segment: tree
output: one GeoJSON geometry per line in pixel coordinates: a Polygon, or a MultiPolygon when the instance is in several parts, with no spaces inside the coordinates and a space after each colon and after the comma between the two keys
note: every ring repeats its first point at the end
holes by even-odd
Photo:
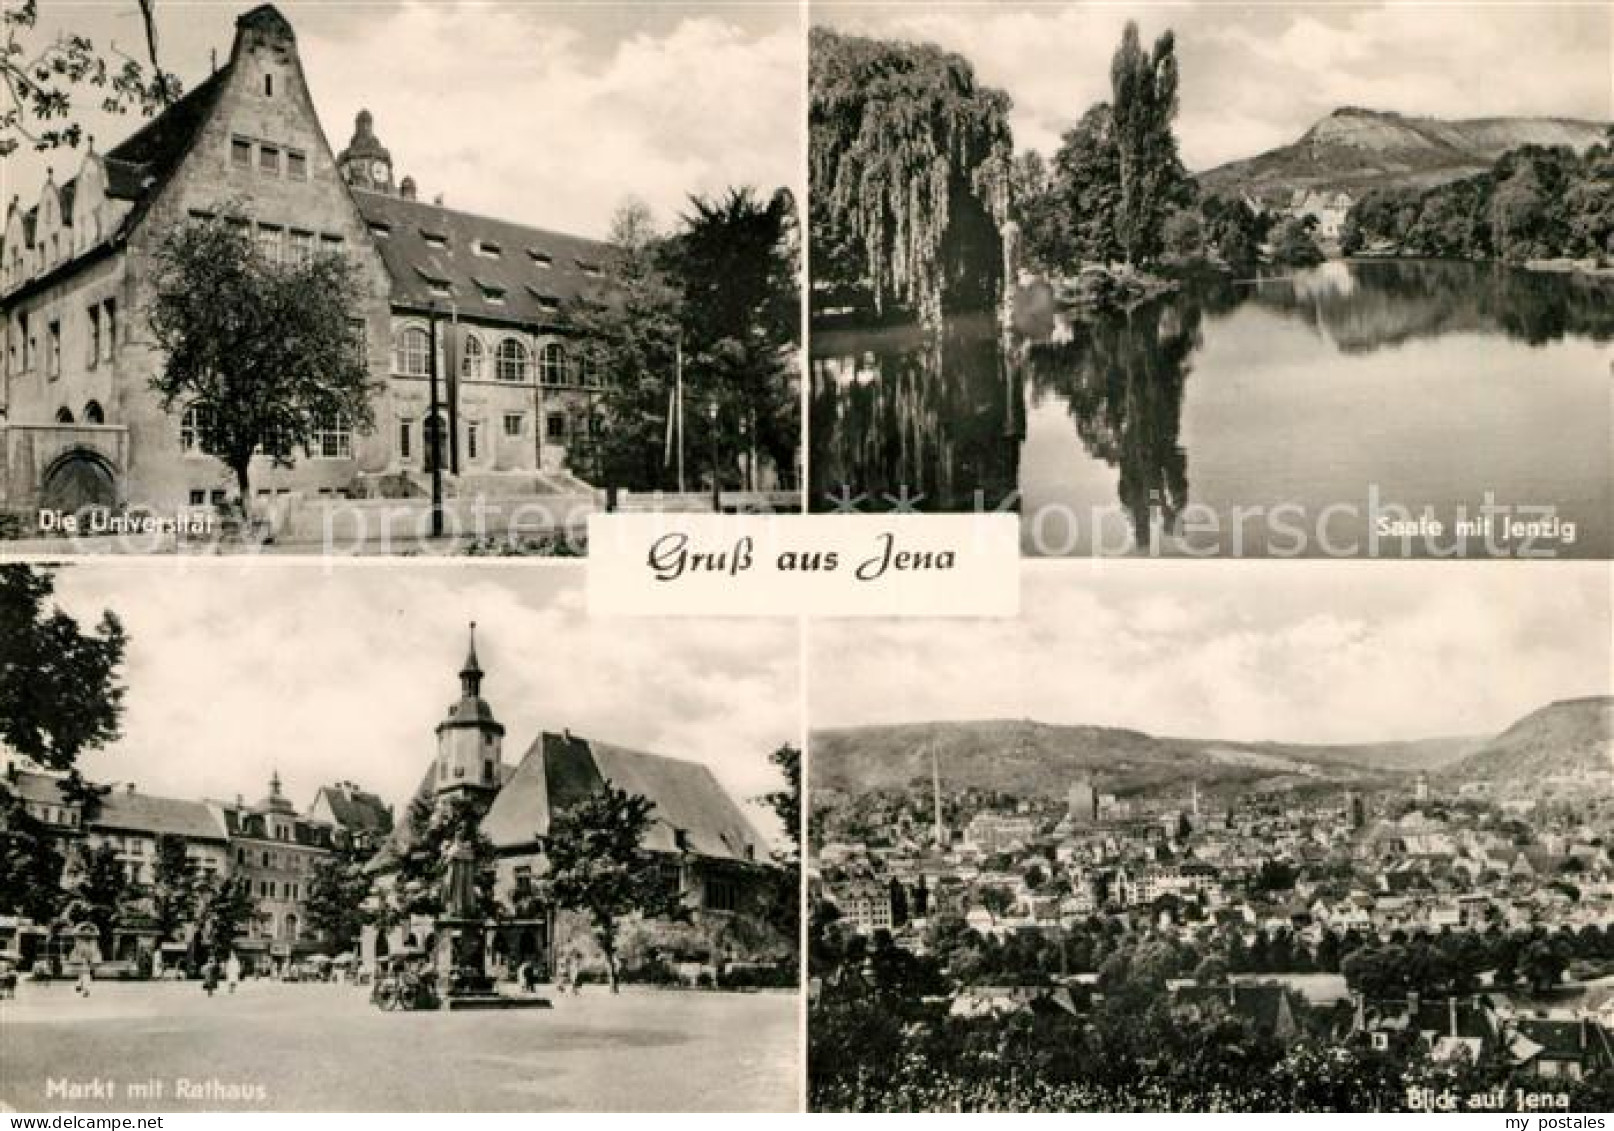
{"type": "Polygon", "coordinates": [[[0,914],[26,917],[37,923],[49,923],[61,912],[64,897],[61,885],[64,857],[55,847],[49,830],[28,812],[22,799],[9,791],[0,790],[0,914]]]}
{"type": "Polygon", "coordinates": [[[676,285],[658,263],[660,242],[647,206],[631,200],[617,209],[608,239],[611,249],[611,289],[578,295],[566,304],[565,320],[599,372],[609,375],[601,399],[603,432],[593,448],[590,472],[610,488],[657,490],[667,487],[671,473],[665,447],[684,305],[676,285]]]}
{"type": "Polygon", "coordinates": [[[197,870],[188,857],[184,838],[164,833],[158,837],[151,895],[152,912],[162,941],[172,939],[181,926],[191,921],[195,914],[199,889],[197,870]]]}
{"type": "Polygon", "coordinates": [[[857,300],[880,314],[901,307],[934,326],[946,309],[991,309],[1000,297],[1003,271],[1001,229],[1008,216],[1012,142],[1007,94],[978,83],[966,58],[934,47],[841,35],[824,28],[813,28],[809,40],[809,203],[816,292],[832,301],[857,300]]]}
{"type": "Polygon", "coordinates": [[[1281,220],[1274,229],[1271,238],[1271,257],[1273,262],[1279,265],[1301,267],[1313,266],[1323,262],[1325,257],[1313,238],[1312,231],[1312,221],[1308,218],[1290,216],[1281,220]]]}
{"type": "Polygon", "coordinates": [[[19,0],[6,6],[0,18],[4,39],[0,46],[0,85],[5,95],[0,101],[0,158],[8,157],[26,143],[39,150],[78,146],[83,136],[82,124],[73,118],[75,98],[93,94],[101,111],[123,115],[133,109],[147,117],[178,98],[182,87],[177,77],[162,70],[158,63],[154,0],[141,0],[138,6],[146,39],[148,60],[145,64],[112,48],[101,50],[89,36],[63,33],[46,43],[33,42],[38,32],[38,0],[19,0]]]}
{"type": "Polygon", "coordinates": [[[103,843],[82,854],[80,865],[68,891],[69,898],[65,911],[66,920],[73,923],[89,923],[95,927],[102,947],[111,941],[113,929],[126,902],[134,893],[116,849],[109,843],[103,843]]]}
{"type": "Polygon", "coordinates": [[[770,754],[770,760],[780,771],[786,783],[785,788],[764,795],[762,800],[775,814],[784,830],[789,847],[772,853],[776,869],[766,918],[794,948],[800,935],[801,753],[797,747],[786,743],[770,754]]]}
{"type": "Polygon", "coordinates": [[[624,922],[631,917],[685,920],[690,913],[675,885],[668,882],[655,855],[642,848],[655,805],[648,799],[605,783],[598,791],[553,815],[544,843],[549,871],[540,884],[542,894],[554,908],[582,913],[605,957],[611,992],[618,992],[618,937],[624,922]]]}
{"type": "Polygon", "coordinates": [[[370,891],[371,879],[364,869],[366,857],[345,840],[334,851],[317,863],[309,880],[305,909],[309,925],[321,934],[331,947],[340,952],[351,950],[356,946],[367,917],[362,906],[370,891]]]}
{"type": "Polygon", "coordinates": [[[1569,963],[1563,949],[1556,940],[1543,938],[1532,941],[1526,945],[1518,960],[1518,971],[1536,992],[1543,993],[1560,984],[1569,963]]]}
{"type": "Polygon", "coordinates": [[[795,250],[795,202],[784,188],[764,202],[747,186],[713,197],[693,196],[679,232],[666,243],[662,259],[682,294],[686,397],[718,406],[716,423],[709,414],[685,415],[693,451],[711,451],[706,429],[718,427],[717,447],[721,467],[742,464],[749,470],[745,487],[754,488],[759,453],[766,453],[775,468],[788,477],[794,470],[800,434],[795,352],[801,336],[795,250]]]}
{"type": "Polygon", "coordinates": [[[793,745],[785,744],[776,749],[769,757],[769,761],[778,768],[785,781],[785,788],[764,795],[763,801],[774,812],[795,852],[799,854],[801,843],[801,750],[793,745]]]}
{"type": "Polygon", "coordinates": [[[127,638],[117,615],[105,610],[93,632],[85,633],[75,618],[58,608],[44,609],[54,590],[54,574],[28,565],[0,565],[0,741],[51,770],[74,771],[79,755],[115,740],[120,734],[124,689],[119,680],[127,638]]]}
{"type": "Polygon", "coordinates": [[[191,413],[197,450],[220,459],[235,475],[243,515],[250,515],[252,460],[259,455],[284,468],[317,442],[315,434],[341,427],[360,434],[373,428],[372,384],[363,344],[363,295],[358,267],[342,255],[322,252],[299,261],[273,262],[258,246],[244,217],[228,215],[176,224],[159,237],[150,321],[156,345],[165,353],[162,368],[151,381],[165,411],[191,413]]]}
{"type": "Polygon", "coordinates": [[[1100,103],[1089,109],[1072,129],[1065,133],[1054,161],[1055,191],[1060,200],[1066,228],[1061,237],[1067,249],[1063,255],[1050,255],[1056,266],[1071,268],[1082,262],[1105,264],[1125,256],[1119,233],[1120,181],[1119,156],[1114,119],[1109,103],[1100,103]]]}
{"type": "Polygon", "coordinates": [[[194,942],[205,956],[221,961],[227,958],[234,946],[235,940],[247,931],[249,924],[261,917],[256,901],[252,895],[250,881],[240,872],[203,886],[197,920],[198,929],[194,942]]]}
{"type": "Polygon", "coordinates": [[[384,925],[394,925],[416,915],[435,916],[444,911],[443,889],[447,868],[447,849],[459,841],[472,846],[480,918],[497,918],[501,910],[494,896],[496,874],[494,846],[481,831],[482,808],[468,798],[458,796],[441,805],[424,795],[415,797],[407,813],[408,830],[407,845],[392,875],[392,882],[384,891],[385,899],[377,918],[384,925]]]}
{"type": "Polygon", "coordinates": [[[1173,32],[1162,33],[1148,54],[1141,48],[1137,23],[1129,21],[1111,64],[1112,113],[1116,143],[1119,179],[1117,226],[1127,263],[1142,263],[1159,254],[1166,207],[1185,190],[1187,178],[1179,157],[1171,125],[1178,109],[1178,75],[1173,32]]]}

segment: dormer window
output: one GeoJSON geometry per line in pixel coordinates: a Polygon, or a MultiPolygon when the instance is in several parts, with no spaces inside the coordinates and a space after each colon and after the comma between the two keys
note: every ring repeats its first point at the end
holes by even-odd
{"type": "Polygon", "coordinates": [[[574,261],[579,270],[584,274],[591,277],[602,277],[604,273],[599,264],[579,258],[574,261]]]}
{"type": "Polygon", "coordinates": [[[558,313],[560,306],[560,299],[556,296],[540,290],[529,285],[527,289],[537,303],[540,309],[546,313],[558,313]]]}
{"type": "Polygon", "coordinates": [[[448,250],[448,238],[446,234],[420,228],[421,237],[428,247],[434,250],[448,250]]]}
{"type": "Polygon", "coordinates": [[[477,280],[478,287],[484,300],[493,305],[504,305],[506,292],[503,288],[495,284],[481,280],[477,280]]]}
{"type": "Polygon", "coordinates": [[[548,253],[535,248],[527,248],[528,254],[535,266],[547,269],[553,266],[553,257],[548,253]]]}
{"type": "Polygon", "coordinates": [[[498,244],[485,240],[476,240],[473,245],[474,254],[484,258],[499,259],[502,255],[502,248],[498,244]]]}
{"type": "Polygon", "coordinates": [[[391,232],[391,225],[383,221],[371,221],[369,224],[369,229],[377,238],[384,239],[390,238],[391,232]]]}

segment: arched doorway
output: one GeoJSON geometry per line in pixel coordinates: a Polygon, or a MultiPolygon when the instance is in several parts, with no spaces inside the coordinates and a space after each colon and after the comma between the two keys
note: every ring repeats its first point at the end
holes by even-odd
{"type": "Polygon", "coordinates": [[[428,474],[440,467],[446,470],[445,449],[448,436],[446,424],[441,414],[427,417],[424,422],[424,459],[423,468],[428,474]]]}
{"type": "Polygon", "coordinates": [[[101,425],[105,423],[104,412],[98,401],[91,400],[86,405],[83,411],[83,421],[88,424],[101,425]]]}
{"type": "Polygon", "coordinates": [[[116,474],[110,463],[100,454],[89,449],[78,448],[65,453],[48,466],[41,480],[40,504],[43,508],[68,513],[76,513],[86,507],[114,507],[117,501],[116,474]]]}

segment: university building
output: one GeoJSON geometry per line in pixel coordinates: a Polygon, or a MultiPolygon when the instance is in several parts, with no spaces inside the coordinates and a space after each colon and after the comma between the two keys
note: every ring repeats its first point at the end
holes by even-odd
{"type": "Polygon", "coordinates": [[[221,503],[233,494],[233,478],[220,462],[196,450],[200,406],[165,412],[149,384],[163,362],[141,317],[152,301],[155,252],[167,231],[189,221],[228,216],[246,224],[269,259],[286,263],[325,253],[346,256],[357,269],[364,294],[355,333],[376,386],[375,427],[367,434],[333,418],[292,468],[253,467],[258,495],[410,498],[428,494],[432,470],[442,468],[450,495],[521,495],[585,491],[592,442],[602,429],[600,400],[604,377],[565,331],[564,308],[603,292],[611,251],[597,242],[458,211],[422,198],[412,177],[399,176],[368,112],[359,113],[349,144],[335,153],[320,124],[290,23],[269,4],[240,16],[228,63],[122,142],[102,151],[92,139],[69,176],[50,171],[34,202],[10,199],[0,251],[0,315],[5,340],[0,372],[0,506],[13,511],[123,504],[160,510],[221,503]]]}
{"type": "MultiPolygon", "coordinates": [[[[492,844],[497,862],[493,897],[506,913],[530,909],[545,868],[544,843],[555,815],[609,785],[652,801],[652,823],[642,847],[657,857],[664,876],[682,895],[696,926],[709,939],[728,935],[751,941],[768,932],[763,924],[774,870],[765,842],[709,769],[691,761],[638,752],[566,732],[538,734],[517,764],[503,760],[504,729],[481,692],[483,678],[473,640],[460,674],[461,691],[436,729],[436,753],[413,796],[409,808],[422,801],[439,808],[461,798],[481,813],[479,828],[492,844]]],[[[554,909],[542,909],[535,918],[517,918],[490,929],[488,954],[511,970],[528,961],[552,972],[558,942],[554,909]]],[[[434,924],[422,920],[397,926],[383,934],[367,927],[363,947],[366,964],[404,945],[432,950],[434,924]]],[[[399,820],[393,833],[369,866],[382,889],[394,882],[399,861],[412,847],[416,833],[408,820],[399,820]]]]}

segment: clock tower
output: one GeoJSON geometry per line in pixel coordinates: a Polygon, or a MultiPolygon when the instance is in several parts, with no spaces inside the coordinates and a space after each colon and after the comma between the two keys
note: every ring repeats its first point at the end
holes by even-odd
{"type": "Polygon", "coordinates": [[[361,110],[356,117],[354,134],[348,146],[338,155],[337,162],[345,181],[353,187],[379,193],[395,194],[392,163],[389,151],[378,141],[373,129],[373,118],[369,110],[361,110]]]}
{"type": "Polygon", "coordinates": [[[440,802],[449,797],[468,796],[488,802],[502,785],[502,740],[505,729],[494,717],[491,708],[481,695],[482,673],[475,650],[475,626],[472,622],[470,649],[460,673],[461,697],[449,708],[446,718],[437,726],[438,751],[433,779],[435,795],[440,802]]]}

